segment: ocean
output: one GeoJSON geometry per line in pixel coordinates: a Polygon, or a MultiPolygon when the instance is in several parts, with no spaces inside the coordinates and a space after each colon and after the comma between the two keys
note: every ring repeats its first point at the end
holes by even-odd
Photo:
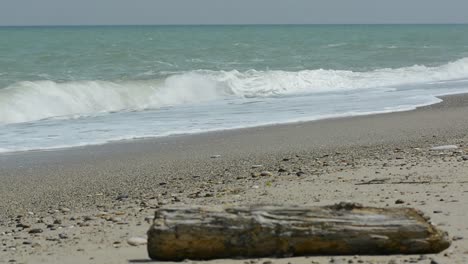
{"type": "Polygon", "coordinates": [[[341,117],[403,111],[440,102],[436,96],[468,92],[468,25],[299,25],[247,26],[145,26],[73,27],[0,27],[0,153],[61,148],[107,143],[113,141],[184,134],[341,117]]]}

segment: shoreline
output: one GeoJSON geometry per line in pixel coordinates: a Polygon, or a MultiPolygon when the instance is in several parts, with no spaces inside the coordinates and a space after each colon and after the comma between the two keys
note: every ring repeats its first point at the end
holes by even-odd
{"type": "Polygon", "coordinates": [[[187,137],[211,133],[222,133],[230,131],[234,131],[259,128],[273,128],[277,126],[286,126],[312,122],[316,122],[325,120],[342,119],[352,118],[366,116],[372,116],[386,114],[398,113],[410,111],[414,111],[420,108],[438,104],[443,102],[442,98],[449,96],[454,96],[468,94],[468,92],[460,93],[439,96],[434,97],[439,100],[438,102],[428,103],[409,107],[409,109],[389,110],[383,110],[375,112],[366,112],[347,115],[345,114],[338,114],[315,119],[306,120],[295,120],[279,123],[270,123],[254,125],[243,127],[225,128],[208,130],[197,132],[178,133],[156,136],[151,136],[122,139],[109,140],[101,143],[85,143],[82,145],[77,145],[43,148],[22,150],[4,151],[0,148],[0,155],[12,155],[31,152],[64,151],[77,148],[97,147],[110,144],[131,143],[141,140],[162,140],[173,137],[187,137]]]}
{"type": "MultiPolygon", "coordinates": [[[[447,252],[420,259],[416,256],[358,257],[365,263],[387,263],[391,260],[428,263],[429,258],[448,263],[466,263],[468,259],[468,240],[468,226],[463,219],[467,217],[468,186],[466,179],[468,161],[468,94],[443,96],[443,102],[409,111],[341,118],[213,132],[184,136],[146,139],[51,151],[23,152],[0,156],[0,239],[4,241],[0,251],[0,263],[14,259],[19,262],[38,263],[122,263],[143,261],[147,258],[144,247],[131,247],[124,242],[130,236],[144,236],[155,208],[167,204],[241,204],[264,203],[327,205],[346,200],[354,201],[373,206],[395,206],[395,200],[400,199],[406,201],[401,206],[415,207],[424,211],[442,228],[458,238],[447,252]],[[456,150],[431,152],[431,147],[451,144],[459,146],[456,150]],[[18,222],[44,231],[39,234],[28,234],[29,228],[18,227],[18,222]],[[383,182],[377,185],[362,184],[375,179],[383,182]],[[261,171],[269,171],[271,176],[259,177],[261,171]],[[409,181],[414,184],[396,184],[409,181]],[[103,220],[103,214],[111,216],[103,220]]],[[[272,260],[276,263],[308,263],[312,260],[321,263],[329,263],[330,257],[272,260]]],[[[243,263],[243,260],[226,260],[215,263],[243,263]]],[[[357,261],[352,257],[342,258],[357,261]]]]}
{"type": "Polygon", "coordinates": [[[450,94],[434,97],[441,101],[437,102],[414,106],[409,109],[395,110],[383,110],[378,112],[366,113],[360,113],[353,115],[339,115],[308,120],[304,120],[290,121],[282,123],[277,123],[253,125],[252,126],[210,130],[198,132],[192,132],[176,134],[171,134],[159,136],[153,136],[111,140],[102,143],[78,145],[74,146],[55,147],[38,149],[23,150],[0,152],[0,159],[2,156],[15,155],[20,155],[30,153],[36,153],[60,151],[64,151],[96,147],[98,148],[113,144],[129,144],[138,143],[144,141],[170,140],[171,138],[184,137],[191,137],[195,136],[233,132],[247,130],[262,129],[275,129],[275,127],[290,126],[312,123],[330,120],[337,120],[364,117],[369,117],[415,111],[443,103],[445,98],[468,95],[468,91],[463,93],[450,94]]]}

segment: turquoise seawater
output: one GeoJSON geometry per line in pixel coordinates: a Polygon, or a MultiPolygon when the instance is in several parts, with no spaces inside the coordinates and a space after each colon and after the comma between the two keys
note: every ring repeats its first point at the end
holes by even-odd
{"type": "Polygon", "coordinates": [[[468,25],[289,25],[285,26],[130,26],[106,27],[0,27],[0,152],[5,152],[66,147],[103,143],[116,140],[161,136],[320,119],[324,118],[406,110],[440,101],[434,96],[468,91],[468,25]]]}

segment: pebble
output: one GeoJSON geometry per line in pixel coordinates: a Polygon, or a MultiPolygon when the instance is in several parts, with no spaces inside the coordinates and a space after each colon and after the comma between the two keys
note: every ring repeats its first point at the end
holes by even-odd
{"type": "Polygon", "coordinates": [[[129,195],[127,194],[121,194],[117,196],[116,200],[122,201],[120,200],[122,200],[130,198],[129,197],[129,195]]]}
{"type": "Polygon", "coordinates": [[[395,201],[395,204],[404,204],[404,201],[401,199],[399,199],[395,201]]]}
{"type": "Polygon", "coordinates": [[[20,223],[16,225],[16,227],[26,229],[26,228],[30,228],[31,226],[31,225],[20,223]]]}
{"type": "Polygon", "coordinates": [[[85,221],[90,221],[95,220],[98,218],[91,216],[86,216],[82,219],[85,221]]]}
{"type": "Polygon", "coordinates": [[[458,146],[454,145],[442,145],[444,146],[439,146],[431,148],[431,150],[435,151],[444,150],[451,150],[458,149],[458,146]]]}
{"type": "Polygon", "coordinates": [[[127,243],[132,246],[137,246],[146,245],[147,243],[147,239],[139,237],[132,237],[127,240],[127,243]]]}
{"type": "Polygon", "coordinates": [[[62,213],[66,213],[72,211],[68,208],[64,207],[62,208],[60,208],[60,210],[62,213]]]}
{"type": "Polygon", "coordinates": [[[300,171],[295,174],[299,177],[305,175],[305,172],[301,171],[300,171]]]}
{"type": "Polygon", "coordinates": [[[36,234],[44,232],[43,231],[43,230],[39,228],[33,228],[35,229],[31,229],[28,233],[32,234],[36,234]]]}
{"type": "Polygon", "coordinates": [[[219,158],[222,156],[220,155],[212,155],[211,158],[214,159],[219,158]]]}
{"type": "Polygon", "coordinates": [[[110,220],[111,221],[115,223],[120,222],[122,222],[122,218],[118,217],[111,217],[110,220]]]}
{"type": "Polygon", "coordinates": [[[67,234],[63,233],[61,233],[58,235],[60,239],[68,239],[69,238],[67,234]]]}
{"type": "Polygon", "coordinates": [[[267,177],[272,176],[272,173],[268,171],[262,171],[260,174],[260,176],[266,176],[264,177],[269,176],[267,177]]]}

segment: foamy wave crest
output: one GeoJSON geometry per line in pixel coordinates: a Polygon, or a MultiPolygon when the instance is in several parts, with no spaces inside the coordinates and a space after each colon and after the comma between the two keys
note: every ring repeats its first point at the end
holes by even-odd
{"type": "Polygon", "coordinates": [[[49,118],[71,118],[82,115],[90,115],[109,112],[124,111],[135,111],[181,104],[194,103],[210,100],[214,100],[222,96],[216,84],[205,78],[196,74],[189,73],[169,77],[164,80],[121,82],[93,81],[71,82],[60,83],[49,81],[21,82],[0,90],[0,123],[14,123],[25,122],[49,118]]]}
{"type": "Polygon", "coordinates": [[[415,66],[396,69],[382,69],[366,72],[360,72],[329,70],[306,70],[297,72],[275,71],[258,71],[252,70],[244,72],[235,71],[205,71],[201,70],[172,75],[162,80],[118,82],[96,81],[70,82],[60,83],[49,81],[20,82],[0,90],[0,123],[17,123],[57,117],[70,118],[77,116],[120,111],[135,111],[147,109],[154,109],[167,106],[216,100],[228,97],[264,97],[296,94],[344,91],[354,89],[360,89],[392,86],[468,78],[468,57],[437,67],[415,66]]]}

